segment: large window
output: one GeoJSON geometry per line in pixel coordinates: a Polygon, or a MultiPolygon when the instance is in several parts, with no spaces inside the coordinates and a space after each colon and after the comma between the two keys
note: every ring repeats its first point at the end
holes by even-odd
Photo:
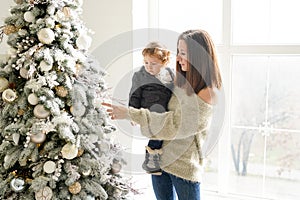
{"type": "Polygon", "coordinates": [[[300,199],[300,138],[300,78],[300,27],[297,20],[300,16],[300,0],[189,0],[185,1],[157,0],[143,1],[146,6],[147,19],[148,23],[137,23],[143,19],[132,15],[136,24],[135,28],[153,27],[172,30],[179,33],[187,29],[201,28],[207,30],[211,35],[216,44],[223,78],[226,102],[226,119],[218,145],[207,159],[202,187],[206,199],[215,199],[210,196],[218,195],[230,199],[256,199],[293,200],[300,199]]]}

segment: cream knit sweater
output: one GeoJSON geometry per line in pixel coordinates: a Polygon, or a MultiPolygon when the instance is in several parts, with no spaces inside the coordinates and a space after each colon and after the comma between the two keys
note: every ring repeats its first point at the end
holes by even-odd
{"type": "Polygon", "coordinates": [[[169,112],[161,113],[150,112],[146,109],[137,109],[130,107],[129,110],[130,119],[141,125],[141,131],[143,135],[152,139],[164,140],[163,145],[163,153],[161,157],[161,168],[165,171],[181,178],[195,182],[201,182],[202,166],[202,154],[200,141],[205,138],[207,128],[211,118],[213,106],[205,102],[195,94],[188,96],[182,88],[175,87],[171,98],[168,105],[169,112]]]}

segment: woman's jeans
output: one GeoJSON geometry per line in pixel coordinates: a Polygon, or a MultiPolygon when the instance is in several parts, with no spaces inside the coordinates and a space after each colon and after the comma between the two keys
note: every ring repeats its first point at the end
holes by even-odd
{"type": "Polygon", "coordinates": [[[176,200],[176,193],[178,197],[178,200],[200,200],[200,183],[198,182],[192,182],[175,176],[171,174],[167,173],[163,171],[161,175],[152,175],[152,183],[154,192],[157,199],[158,200],[176,200]]]}

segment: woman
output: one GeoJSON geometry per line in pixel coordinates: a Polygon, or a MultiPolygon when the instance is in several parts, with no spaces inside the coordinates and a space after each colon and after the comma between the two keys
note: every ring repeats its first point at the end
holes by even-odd
{"type": "Polygon", "coordinates": [[[158,200],[175,200],[177,195],[179,200],[200,200],[200,187],[202,168],[202,161],[201,140],[205,139],[206,133],[212,116],[214,104],[216,103],[216,90],[221,89],[222,81],[217,61],[215,48],[212,39],[206,31],[200,30],[189,30],[184,32],[179,36],[177,44],[176,72],[175,87],[171,98],[168,104],[168,112],[162,113],[151,112],[146,109],[137,109],[103,103],[103,105],[111,107],[107,111],[112,119],[128,119],[140,124],[141,130],[143,135],[152,139],[163,140],[163,152],[160,165],[162,170],[162,176],[152,176],[152,182],[155,195],[158,200]]]}

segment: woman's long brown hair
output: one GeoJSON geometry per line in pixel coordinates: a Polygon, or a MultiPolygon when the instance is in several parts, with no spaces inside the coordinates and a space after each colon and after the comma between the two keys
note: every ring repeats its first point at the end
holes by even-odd
{"type": "MultiPolygon", "coordinates": [[[[187,57],[189,65],[188,67],[188,71],[182,71],[180,65],[178,61],[176,63],[176,79],[175,84],[179,87],[187,89],[187,94],[190,95],[194,93],[198,94],[200,90],[204,89],[208,87],[215,87],[220,89],[222,85],[222,81],[218,64],[215,47],[213,42],[211,38],[207,32],[202,30],[189,30],[182,33],[178,38],[178,43],[180,39],[181,40],[185,41],[187,46],[187,57]]],[[[178,55],[178,49],[177,52],[178,55]]]]}

